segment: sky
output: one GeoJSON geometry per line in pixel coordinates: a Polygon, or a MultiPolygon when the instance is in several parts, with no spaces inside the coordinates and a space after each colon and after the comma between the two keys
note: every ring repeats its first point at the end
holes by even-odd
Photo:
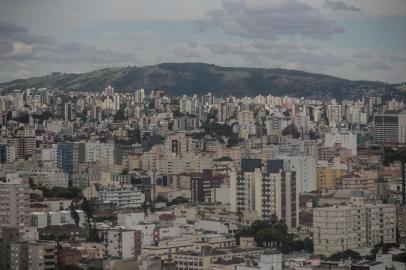
{"type": "Polygon", "coordinates": [[[406,82],[406,0],[68,0],[0,0],[0,82],[48,74],[54,72],[79,73],[106,67],[152,65],[165,62],[204,62],[223,66],[244,67],[286,68],[326,74],[354,80],[378,80],[393,83],[406,82]]]}

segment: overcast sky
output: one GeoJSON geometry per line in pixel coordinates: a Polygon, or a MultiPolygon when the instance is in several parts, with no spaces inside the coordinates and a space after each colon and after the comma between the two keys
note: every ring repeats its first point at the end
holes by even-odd
{"type": "Polygon", "coordinates": [[[106,67],[134,65],[141,66],[167,62],[204,62],[227,66],[276,67],[295,69],[328,74],[351,79],[380,80],[390,82],[406,81],[406,0],[68,0],[0,0],[0,82],[46,74],[53,72],[84,72],[106,67]]]}

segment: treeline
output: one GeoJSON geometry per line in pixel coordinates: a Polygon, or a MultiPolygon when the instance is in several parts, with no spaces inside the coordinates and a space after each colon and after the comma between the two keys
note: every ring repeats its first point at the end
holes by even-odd
{"type": "Polygon", "coordinates": [[[260,220],[256,221],[249,227],[245,228],[241,230],[237,233],[237,242],[241,236],[253,236],[258,247],[274,247],[279,249],[283,253],[289,253],[297,251],[305,251],[311,253],[313,252],[313,241],[308,238],[303,239],[305,240],[295,239],[294,235],[288,232],[288,228],[284,222],[280,220],[278,221],[275,215],[269,220],[260,220]]]}

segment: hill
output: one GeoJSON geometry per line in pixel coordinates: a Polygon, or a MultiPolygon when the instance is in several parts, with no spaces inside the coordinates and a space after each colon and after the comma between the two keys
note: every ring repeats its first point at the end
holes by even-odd
{"type": "Polygon", "coordinates": [[[224,67],[201,63],[164,63],[159,65],[140,67],[129,67],[107,68],[85,73],[75,74],[55,73],[45,76],[19,80],[3,83],[2,87],[8,90],[29,88],[33,87],[72,91],[99,91],[107,85],[112,85],[119,91],[129,91],[142,88],[149,90],[163,90],[171,95],[192,94],[202,94],[211,91],[220,96],[234,95],[239,96],[252,96],[260,94],[285,95],[320,99],[331,98],[343,99],[377,95],[394,98],[404,97],[405,92],[398,90],[396,86],[382,82],[362,81],[353,81],[326,75],[316,74],[294,70],[254,68],[238,68],[224,67]]]}

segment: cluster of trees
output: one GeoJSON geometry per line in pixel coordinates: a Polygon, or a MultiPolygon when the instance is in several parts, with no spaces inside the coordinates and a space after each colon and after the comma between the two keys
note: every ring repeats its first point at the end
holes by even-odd
{"type": "Polygon", "coordinates": [[[205,122],[202,127],[204,131],[205,135],[210,135],[214,137],[216,136],[221,137],[230,137],[234,135],[232,128],[232,127],[226,124],[222,124],[215,122],[205,122]]]}
{"type": "Polygon", "coordinates": [[[399,244],[397,243],[380,243],[376,245],[375,245],[373,249],[371,250],[370,255],[371,256],[367,256],[367,259],[374,260],[376,259],[376,256],[380,250],[383,254],[388,254],[389,250],[393,248],[399,248],[399,244]]]}
{"type": "Polygon", "coordinates": [[[178,110],[174,110],[176,111],[173,111],[173,116],[174,118],[179,117],[187,116],[192,117],[196,117],[194,116],[196,115],[187,113],[185,114],[186,113],[182,113],[178,110]]]}
{"type": "Polygon", "coordinates": [[[89,202],[86,197],[83,197],[81,206],[82,210],[86,213],[87,218],[88,236],[88,241],[93,242],[100,242],[101,240],[98,234],[95,223],[94,221],[92,227],[91,220],[94,216],[94,210],[92,206],[89,202]]]}
{"type": "Polygon", "coordinates": [[[81,189],[76,187],[67,187],[69,188],[61,187],[54,187],[50,189],[44,186],[38,186],[33,188],[40,189],[43,193],[43,197],[48,198],[55,198],[59,197],[72,199],[81,197],[82,193],[81,189]]]}
{"type": "MultiPolygon", "coordinates": [[[[85,269],[81,267],[76,265],[72,265],[58,264],[56,269],[59,270],[85,270],[85,269]]],[[[104,269],[101,267],[91,266],[87,268],[85,268],[88,270],[100,270],[104,269]]]]}
{"type": "Polygon", "coordinates": [[[277,217],[273,215],[270,220],[256,221],[249,227],[243,229],[237,233],[237,242],[241,236],[253,236],[258,246],[263,247],[276,247],[280,249],[284,253],[288,253],[296,251],[302,251],[313,252],[313,243],[311,239],[307,238],[303,240],[295,239],[293,234],[288,233],[288,229],[286,225],[283,221],[278,221],[277,217]]]}
{"type": "Polygon", "coordinates": [[[202,125],[203,132],[194,135],[196,139],[200,139],[204,137],[205,135],[209,135],[213,137],[218,139],[219,141],[224,142],[222,137],[226,137],[228,140],[228,147],[235,146],[238,142],[238,134],[233,132],[233,127],[226,124],[222,124],[215,122],[207,122],[202,125]]]}
{"type": "Polygon", "coordinates": [[[186,203],[190,202],[189,201],[187,198],[180,196],[179,196],[175,198],[171,201],[167,201],[169,200],[164,197],[160,196],[158,196],[157,201],[160,202],[165,202],[168,206],[181,204],[186,203]]]}
{"type": "MultiPolygon", "coordinates": [[[[333,261],[338,261],[350,259],[355,260],[360,260],[364,258],[364,257],[360,255],[361,254],[353,250],[347,249],[347,250],[333,254],[329,257],[326,259],[333,261]]],[[[399,248],[399,244],[397,243],[380,243],[376,245],[375,245],[368,256],[365,256],[365,259],[371,260],[375,260],[378,253],[380,251],[384,254],[388,253],[390,249],[395,248],[399,248]]]]}
{"type": "Polygon", "coordinates": [[[349,259],[358,260],[362,259],[362,256],[358,252],[348,249],[347,250],[333,254],[329,257],[328,256],[328,260],[333,261],[338,261],[345,260],[349,259]]]}
{"type": "Polygon", "coordinates": [[[57,240],[61,241],[69,239],[71,237],[68,234],[64,233],[57,235],[53,234],[45,235],[40,235],[40,240],[53,241],[57,241],[57,240]]]}
{"type": "Polygon", "coordinates": [[[282,135],[285,136],[290,135],[294,138],[296,139],[300,137],[300,133],[298,129],[295,124],[292,123],[282,130],[282,135]]]}
{"type": "Polygon", "coordinates": [[[114,121],[123,121],[128,119],[125,115],[125,111],[126,107],[124,106],[120,106],[120,108],[116,113],[114,116],[114,121]]]}

